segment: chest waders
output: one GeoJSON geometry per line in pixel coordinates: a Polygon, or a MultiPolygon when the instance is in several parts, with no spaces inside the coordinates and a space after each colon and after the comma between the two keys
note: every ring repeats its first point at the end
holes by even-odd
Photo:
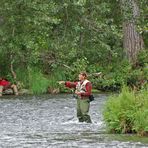
{"type": "MultiPolygon", "coordinates": [[[[89,115],[88,114],[90,105],[89,101],[89,97],[83,97],[77,96],[77,117],[79,121],[80,122],[84,122],[91,123],[91,119],[89,115]]],[[[76,87],[76,90],[79,92],[86,92],[86,83],[90,81],[86,80],[81,84],[79,81],[76,87]]]]}

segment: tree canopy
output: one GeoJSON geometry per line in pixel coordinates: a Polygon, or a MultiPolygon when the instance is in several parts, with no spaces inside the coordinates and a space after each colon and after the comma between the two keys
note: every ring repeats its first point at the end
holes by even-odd
{"type": "MultiPolygon", "coordinates": [[[[92,1],[84,0],[46,0],[42,1],[38,0],[30,1],[32,0],[1,0],[0,9],[0,74],[12,78],[12,69],[9,67],[12,66],[13,70],[16,74],[19,81],[22,81],[25,87],[30,87],[33,85],[26,82],[33,82],[32,73],[41,73],[37,75],[52,80],[52,84],[54,85],[53,81],[61,78],[66,79],[74,80],[77,72],[84,70],[89,73],[93,73],[101,71],[104,73],[105,77],[101,79],[94,80],[96,87],[114,86],[121,85],[122,81],[127,82],[129,78],[124,75],[128,73],[131,66],[126,61],[125,51],[123,47],[123,37],[124,33],[123,26],[124,19],[128,19],[131,13],[126,5],[121,5],[121,1],[117,0],[90,0],[92,1]]],[[[145,44],[145,49],[147,49],[147,24],[146,20],[147,16],[146,1],[142,0],[137,3],[140,12],[140,16],[136,21],[136,30],[141,34],[145,44]]],[[[141,57],[145,67],[147,53],[141,57]]],[[[121,0],[125,4],[126,0],[121,0]]]]}

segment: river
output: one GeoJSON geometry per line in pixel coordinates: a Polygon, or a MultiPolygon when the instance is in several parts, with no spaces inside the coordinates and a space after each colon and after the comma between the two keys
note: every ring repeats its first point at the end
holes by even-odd
{"type": "Polygon", "coordinates": [[[76,100],[69,94],[61,94],[59,95],[51,95],[29,96],[4,96],[0,98],[0,148],[68,148],[130,148],[148,148],[148,138],[144,138],[133,135],[122,135],[108,134],[105,129],[105,123],[104,125],[102,114],[103,106],[107,99],[107,95],[103,94],[95,94],[95,101],[91,102],[90,113],[93,122],[92,124],[84,123],[78,123],[76,116],[76,109],[75,111],[76,104],[76,100]]]}

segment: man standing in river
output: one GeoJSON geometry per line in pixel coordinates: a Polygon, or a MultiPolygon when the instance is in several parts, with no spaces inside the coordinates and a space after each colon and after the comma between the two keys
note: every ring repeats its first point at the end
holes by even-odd
{"type": "Polygon", "coordinates": [[[89,97],[91,94],[92,86],[91,82],[87,80],[87,74],[85,72],[81,72],[80,74],[79,72],[78,78],[79,76],[79,81],[77,82],[63,81],[59,81],[59,84],[65,84],[65,86],[71,88],[75,88],[75,92],[77,100],[77,115],[79,122],[84,122],[91,123],[91,120],[90,115],[88,115],[90,104],[89,97]]]}

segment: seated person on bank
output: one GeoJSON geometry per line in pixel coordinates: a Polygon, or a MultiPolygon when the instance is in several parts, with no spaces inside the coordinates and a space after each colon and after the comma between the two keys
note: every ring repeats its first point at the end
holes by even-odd
{"type": "Polygon", "coordinates": [[[14,84],[10,84],[12,83],[8,81],[8,80],[1,77],[0,78],[0,96],[2,96],[3,91],[7,89],[12,89],[14,94],[17,95],[18,95],[18,90],[16,85],[14,84]]]}

